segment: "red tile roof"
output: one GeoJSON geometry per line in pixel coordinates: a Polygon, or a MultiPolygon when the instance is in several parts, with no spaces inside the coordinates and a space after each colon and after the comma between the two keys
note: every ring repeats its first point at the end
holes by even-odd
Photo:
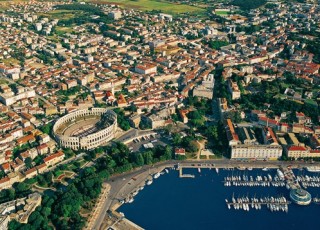
{"type": "Polygon", "coordinates": [[[288,151],[306,151],[307,149],[305,147],[301,146],[292,146],[288,148],[288,151]]]}

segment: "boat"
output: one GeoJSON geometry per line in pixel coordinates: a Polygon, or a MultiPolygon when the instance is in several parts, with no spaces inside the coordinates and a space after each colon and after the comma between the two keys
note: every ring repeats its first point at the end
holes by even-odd
{"type": "Polygon", "coordinates": [[[219,168],[215,168],[217,174],[218,172],[219,174],[219,168]]]}
{"type": "Polygon", "coordinates": [[[270,169],[266,167],[265,167],[261,169],[263,170],[261,171],[268,171],[270,169]]]}
{"type": "Polygon", "coordinates": [[[318,204],[319,206],[320,202],[320,198],[316,197],[314,198],[313,199],[313,203],[318,204]]]}
{"type": "Polygon", "coordinates": [[[290,189],[290,186],[287,182],[286,184],[286,188],[289,189],[290,189]]]}
{"type": "Polygon", "coordinates": [[[148,185],[150,185],[154,182],[152,180],[148,180],[146,183],[148,185]]]}
{"type": "Polygon", "coordinates": [[[238,170],[245,170],[247,168],[243,167],[237,167],[238,170]]]}
{"type": "Polygon", "coordinates": [[[164,172],[169,173],[169,170],[167,169],[164,170],[166,171],[164,172]]]}
{"type": "Polygon", "coordinates": [[[308,166],[310,167],[306,167],[306,170],[309,172],[320,172],[320,167],[318,166],[308,166]]]}
{"type": "Polygon", "coordinates": [[[142,186],[141,185],[140,190],[143,190],[144,188],[144,186],[142,186]]]}
{"type": "Polygon", "coordinates": [[[252,171],[254,169],[251,167],[246,168],[250,171],[252,171]]]}
{"type": "Polygon", "coordinates": [[[284,180],[285,178],[283,172],[279,169],[277,169],[277,175],[279,176],[280,180],[284,180]]]}
{"type": "Polygon", "coordinates": [[[132,203],[134,200],[132,196],[128,201],[128,203],[132,203]]]}
{"type": "Polygon", "coordinates": [[[161,174],[159,172],[157,173],[153,176],[155,180],[156,179],[159,178],[161,174]]]}

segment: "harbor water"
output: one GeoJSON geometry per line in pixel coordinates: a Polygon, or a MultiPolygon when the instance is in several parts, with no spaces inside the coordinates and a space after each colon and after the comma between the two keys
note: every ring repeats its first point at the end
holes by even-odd
{"type": "MultiPolygon", "coordinates": [[[[257,186],[253,187],[245,186],[224,186],[223,182],[226,177],[238,175],[241,176],[244,174],[252,177],[272,175],[273,178],[276,174],[276,169],[265,171],[255,169],[251,171],[245,170],[226,170],[220,169],[218,173],[213,169],[201,169],[201,173],[196,169],[183,169],[183,173],[195,175],[195,178],[179,178],[179,173],[175,170],[170,170],[170,172],[162,175],[157,179],[153,179],[153,183],[149,186],[148,185],[134,197],[134,202],[125,204],[117,210],[124,213],[125,217],[144,228],[153,230],[160,229],[226,229],[266,230],[272,229],[276,230],[278,229],[303,230],[319,229],[318,217],[320,213],[320,205],[312,203],[307,206],[299,206],[293,203],[289,205],[288,212],[272,212],[264,206],[259,210],[251,209],[247,211],[242,210],[228,209],[225,199],[231,200],[234,195],[235,198],[248,197],[257,197],[255,198],[284,196],[289,200],[289,191],[285,186],[281,187],[270,186],[270,187],[257,186]]],[[[306,189],[314,197],[320,196],[320,187],[309,187],[306,189]]],[[[294,170],[295,175],[311,175],[320,176],[319,173],[311,173],[304,171],[294,170]]]]}

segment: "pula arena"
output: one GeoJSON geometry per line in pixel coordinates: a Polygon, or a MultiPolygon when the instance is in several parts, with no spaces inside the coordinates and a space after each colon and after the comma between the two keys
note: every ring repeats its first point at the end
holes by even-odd
{"type": "Polygon", "coordinates": [[[53,133],[56,140],[61,146],[66,148],[70,148],[74,150],[87,150],[92,149],[105,144],[109,141],[114,138],[117,128],[117,116],[114,111],[101,108],[92,108],[79,110],[68,114],[57,120],[53,128],[53,133]]]}

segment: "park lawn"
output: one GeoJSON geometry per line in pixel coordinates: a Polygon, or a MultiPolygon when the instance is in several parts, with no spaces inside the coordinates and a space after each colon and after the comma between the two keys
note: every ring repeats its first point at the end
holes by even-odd
{"type": "Polygon", "coordinates": [[[62,172],[64,171],[58,170],[53,172],[54,175],[54,179],[56,179],[65,172],[62,172]]]}
{"type": "Polygon", "coordinates": [[[98,0],[100,1],[94,0],[90,0],[88,1],[103,3],[114,3],[118,5],[122,6],[125,8],[129,8],[146,11],[156,10],[160,10],[164,13],[174,14],[185,13],[190,12],[188,13],[202,12],[206,10],[197,7],[186,5],[176,4],[164,1],[156,0],[98,0]]]}
{"type": "Polygon", "coordinates": [[[54,10],[46,13],[42,13],[38,14],[38,16],[49,17],[47,18],[53,19],[66,20],[77,17],[78,16],[82,13],[81,11],[73,10],[54,10]]]}
{"type": "Polygon", "coordinates": [[[218,11],[214,13],[217,15],[227,15],[230,13],[227,11],[218,11]]]}
{"type": "Polygon", "coordinates": [[[9,82],[3,79],[0,79],[0,85],[4,84],[8,84],[9,82]]]}
{"type": "Polygon", "coordinates": [[[73,171],[77,169],[79,168],[75,166],[76,165],[70,164],[67,166],[67,169],[73,171]]]}
{"type": "Polygon", "coordinates": [[[195,153],[193,153],[187,152],[186,154],[186,158],[189,159],[196,159],[196,157],[197,157],[195,153]]]}
{"type": "Polygon", "coordinates": [[[56,26],[56,30],[61,32],[70,33],[74,32],[74,29],[70,27],[68,27],[56,26]]]}
{"type": "Polygon", "coordinates": [[[209,155],[209,159],[222,159],[222,156],[214,155],[209,155]]]}
{"type": "Polygon", "coordinates": [[[55,28],[56,34],[60,36],[66,34],[66,33],[70,33],[75,32],[73,28],[72,27],[68,27],[56,26],[55,28]]]}

